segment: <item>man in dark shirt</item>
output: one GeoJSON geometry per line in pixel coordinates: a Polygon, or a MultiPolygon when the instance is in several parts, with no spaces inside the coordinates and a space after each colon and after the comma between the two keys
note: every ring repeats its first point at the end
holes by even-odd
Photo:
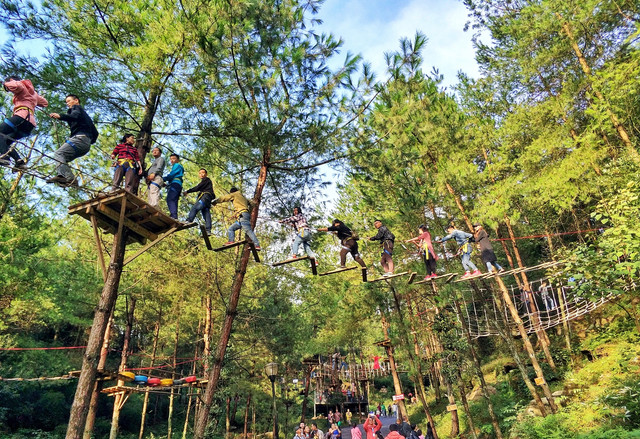
{"type": "Polygon", "coordinates": [[[331,227],[317,229],[318,231],[331,232],[335,232],[341,241],[340,262],[341,268],[345,268],[346,256],[350,252],[355,261],[359,263],[363,269],[367,266],[358,253],[358,245],[356,240],[353,235],[353,232],[341,221],[335,218],[331,227]]]}
{"type": "Polygon", "coordinates": [[[92,120],[80,104],[79,98],[75,95],[68,95],[65,100],[68,109],[67,114],[51,113],[50,117],[64,121],[69,124],[70,132],[70,138],[55,152],[53,157],[56,162],[56,176],[47,180],[47,183],[56,183],[67,186],[77,184],[76,180],[68,164],[68,163],[77,158],[86,155],[89,151],[91,144],[95,143],[98,136],[97,130],[92,120]]]}
{"type": "Polygon", "coordinates": [[[188,216],[187,222],[193,222],[198,212],[200,211],[205,222],[205,228],[208,235],[211,235],[211,220],[210,209],[212,200],[215,199],[212,182],[207,176],[207,172],[203,167],[199,171],[199,177],[201,178],[201,182],[196,186],[183,192],[185,195],[189,193],[198,192],[198,196],[196,201],[192,207],[188,216]]]}
{"type": "Polygon", "coordinates": [[[376,235],[368,239],[372,241],[380,241],[382,245],[381,264],[384,271],[384,276],[392,275],[394,270],[394,264],[392,258],[392,254],[394,245],[395,237],[392,232],[390,232],[388,228],[382,224],[381,220],[375,219],[374,225],[378,231],[376,235]]]}

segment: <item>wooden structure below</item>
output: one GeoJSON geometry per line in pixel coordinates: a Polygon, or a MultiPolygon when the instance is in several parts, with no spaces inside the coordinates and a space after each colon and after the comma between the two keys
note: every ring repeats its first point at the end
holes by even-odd
{"type": "Polygon", "coordinates": [[[106,279],[106,267],[101,242],[99,238],[98,229],[102,229],[105,233],[116,235],[121,222],[123,229],[127,229],[127,244],[136,242],[144,246],[124,261],[125,266],[146,251],[166,238],[176,232],[195,226],[195,223],[186,224],[175,220],[151,205],[146,201],[121,188],[110,193],[98,196],[89,200],[69,206],[68,211],[69,215],[78,215],[90,221],[92,225],[95,239],[98,250],[98,255],[104,276],[106,279]]]}
{"type": "Polygon", "coordinates": [[[208,250],[213,250],[209,237],[208,233],[204,225],[201,224],[200,227],[201,232],[206,246],[208,250]]]}
{"type": "Polygon", "coordinates": [[[456,273],[445,273],[447,274],[440,275],[429,279],[425,279],[414,283],[416,284],[414,285],[422,284],[433,281],[443,279],[445,279],[445,283],[449,283],[449,281],[459,274],[456,273]]]}

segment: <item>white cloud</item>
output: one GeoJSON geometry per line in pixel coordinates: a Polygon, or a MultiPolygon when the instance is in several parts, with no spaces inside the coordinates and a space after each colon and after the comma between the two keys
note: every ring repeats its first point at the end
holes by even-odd
{"type": "Polygon", "coordinates": [[[424,70],[429,72],[435,66],[445,77],[445,84],[453,84],[457,81],[456,76],[459,69],[472,76],[478,75],[470,33],[462,31],[467,18],[467,11],[461,2],[449,0],[327,0],[319,13],[324,22],[322,30],[343,37],[345,41],[344,50],[362,54],[365,60],[371,63],[380,80],[386,76],[384,53],[399,50],[399,40],[404,37],[412,39],[418,29],[428,37],[428,43],[423,51],[424,63],[424,70]]]}

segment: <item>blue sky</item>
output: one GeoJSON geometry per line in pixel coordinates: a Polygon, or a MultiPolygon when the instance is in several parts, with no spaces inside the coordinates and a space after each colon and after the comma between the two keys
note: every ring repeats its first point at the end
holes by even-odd
{"type": "Polygon", "coordinates": [[[376,72],[379,80],[386,78],[385,70],[384,53],[399,49],[399,40],[403,37],[413,38],[418,29],[427,36],[428,42],[423,54],[425,62],[423,69],[429,73],[434,66],[444,75],[444,85],[456,84],[458,71],[462,71],[473,77],[479,77],[478,69],[474,56],[474,49],[471,41],[472,33],[463,31],[467,16],[467,10],[460,0],[326,0],[317,17],[324,21],[321,29],[344,39],[344,51],[360,54],[370,63],[376,72]]]}

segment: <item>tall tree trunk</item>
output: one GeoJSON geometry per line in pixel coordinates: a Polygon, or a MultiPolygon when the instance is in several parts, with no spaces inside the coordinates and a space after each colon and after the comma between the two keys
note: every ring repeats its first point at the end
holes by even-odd
{"type": "MultiPolygon", "coordinates": [[[[210,411],[222,368],[226,351],[237,309],[247,267],[251,253],[248,245],[245,245],[243,252],[232,283],[231,291],[223,324],[212,365],[208,375],[208,381],[205,393],[203,406],[198,416],[194,435],[194,439],[203,439],[208,421],[210,411]]],[[[270,151],[266,151],[260,171],[254,195],[254,207],[251,214],[251,224],[254,228],[258,215],[262,193],[265,187],[268,169],[267,164],[270,159],[270,151]]]]}
{"type": "MultiPolygon", "coordinates": [[[[526,273],[524,271],[520,273],[525,290],[531,291],[532,295],[531,300],[531,316],[533,323],[534,329],[544,353],[546,360],[553,371],[557,371],[557,369],[549,348],[550,342],[546,333],[542,328],[541,324],[535,303],[535,299],[531,290],[526,273]]],[[[520,268],[524,268],[524,266],[517,245],[514,232],[509,218],[505,213],[504,220],[509,234],[516,259],[520,268]]]]}
{"type": "Polygon", "coordinates": [[[463,408],[465,412],[467,419],[469,429],[473,438],[478,439],[473,420],[469,407],[468,401],[466,397],[466,386],[465,386],[461,371],[459,368],[457,372],[459,380],[459,387],[461,400],[463,404],[463,408]]]}
{"type": "Polygon", "coordinates": [[[211,341],[212,319],[212,302],[210,294],[207,293],[205,300],[205,313],[204,332],[203,336],[204,342],[203,356],[204,364],[204,370],[207,371],[209,367],[209,364],[211,352],[211,341]]]}
{"type": "Polygon", "coordinates": [[[230,438],[230,423],[231,425],[230,416],[230,404],[231,398],[227,396],[226,400],[226,404],[225,409],[226,407],[225,414],[225,438],[228,439],[230,438]]]}
{"type": "MultiPolygon", "coordinates": [[[[119,368],[118,369],[120,373],[126,370],[130,348],[130,342],[132,331],[136,303],[136,299],[132,297],[126,304],[126,324],[119,368]]],[[[116,439],[118,433],[120,412],[125,399],[125,393],[118,393],[114,398],[114,403],[110,433],[109,439],[116,439]]],[[[118,379],[117,384],[119,386],[124,386],[124,380],[118,379]]]]}
{"type": "Polygon", "coordinates": [[[557,408],[541,367],[538,361],[534,350],[522,321],[505,285],[500,277],[495,277],[495,281],[497,282],[503,297],[504,302],[506,303],[509,310],[521,336],[530,360],[538,378],[542,380],[541,386],[551,409],[552,413],[556,413],[557,408]]]}
{"type": "MultiPolygon", "coordinates": [[[[390,339],[388,329],[388,323],[381,309],[381,320],[385,338],[388,342],[384,345],[388,358],[394,386],[394,390],[398,396],[403,393],[401,382],[396,367],[393,346],[390,339]]],[[[408,413],[403,400],[395,401],[398,405],[400,417],[402,419],[409,414],[408,413]]]]}
{"type": "MultiPolygon", "coordinates": [[[[159,310],[158,315],[158,319],[156,322],[154,330],[154,339],[151,358],[150,367],[154,366],[156,357],[158,344],[159,340],[159,334],[161,323],[162,314],[162,310],[159,310]]],[[[141,413],[141,419],[140,424],[139,439],[143,439],[147,411],[149,399],[149,392],[145,390],[145,394],[141,413]]]]}
{"type": "MultiPolygon", "coordinates": [[[[457,408],[450,411],[451,415],[451,426],[450,437],[458,437],[460,433],[459,420],[457,408]]],[[[445,373],[443,376],[447,389],[447,396],[449,405],[455,405],[455,398],[452,385],[445,373]]]]}
{"type": "Polygon", "coordinates": [[[472,340],[458,301],[454,300],[453,302],[455,306],[458,317],[461,323],[461,326],[469,347],[469,352],[473,361],[476,376],[479,378],[481,391],[487,405],[488,410],[494,430],[497,439],[502,439],[503,437],[490,395],[488,391],[486,381],[482,370],[481,365],[472,340]]]}
{"type": "MultiPolygon", "coordinates": [[[[424,385],[423,379],[422,362],[419,356],[419,352],[417,336],[411,317],[410,318],[410,329],[414,336],[413,342],[414,346],[414,352],[411,351],[411,345],[407,333],[408,332],[404,322],[404,317],[402,312],[398,295],[395,289],[391,286],[391,290],[393,294],[395,308],[401,325],[401,333],[404,339],[404,343],[407,348],[407,351],[412,367],[416,372],[413,377],[416,384],[416,392],[421,402],[423,409],[428,421],[431,425],[433,429],[435,439],[438,439],[435,423],[427,404],[426,399],[426,391],[424,385]]],[[[410,316],[412,316],[410,301],[407,300],[410,316]]]]}
{"type": "MultiPolygon", "coordinates": [[[[103,381],[96,381],[94,387],[92,394],[86,421],[83,436],[84,439],[91,439],[93,433],[98,407],[98,401],[103,385],[103,381]]],[[[110,337],[114,319],[114,310],[112,309],[105,332],[101,350],[97,370],[103,373],[106,362],[109,349],[110,337]]]]}
{"type": "Polygon", "coordinates": [[[302,405],[301,422],[305,422],[309,394],[309,390],[311,378],[311,373],[313,366],[307,366],[305,373],[305,381],[304,396],[302,405]]]}
{"type": "MultiPolygon", "coordinates": [[[[606,104],[606,109],[608,116],[617,132],[625,147],[628,155],[636,164],[640,164],[640,155],[631,141],[627,130],[607,103],[607,101],[600,91],[592,87],[592,90],[597,98],[604,104],[606,104]]],[[[555,15],[562,23],[562,30],[567,36],[571,46],[585,75],[590,79],[592,75],[591,67],[589,65],[573,34],[573,30],[569,22],[563,18],[557,11],[555,15]]]]}
{"type": "MultiPolygon", "coordinates": [[[[179,340],[180,322],[180,313],[176,320],[176,326],[174,343],[173,362],[173,367],[172,378],[176,379],[177,356],[179,340]]],[[[175,387],[172,385],[169,400],[169,406],[167,426],[168,431],[167,435],[167,439],[171,439],[172,435],[172,420],[174,404],[175,394],[175,387]]],[[[182,301],[179,301],[178,306],[179,310],[182,306],[182,301]]]]}
{"type": "Polygon", "coordinates": [[[95,312],[90,334],[83,357],[82,369],[71,409],[66,435],[66,439],[81,439],[83,434],[92,393],[96,380],[97,369],[100,353],[100,348],[102,344],[110,315],[116,301],[119,284],[122,272],[127,238],[128,233],[121,222],[118,230],[114,236],[110,263],[107,271],[107,275],[99,302],[95,312]]]}
{"type": "Polygon", "coordinates": [[[247,397],[247,400],[245,410],[244,422],[243,433],[243,437],[244,439],[248,439],[248,420],[251,402],[252,398],[252,394],[250,392],[247,397]]]}

